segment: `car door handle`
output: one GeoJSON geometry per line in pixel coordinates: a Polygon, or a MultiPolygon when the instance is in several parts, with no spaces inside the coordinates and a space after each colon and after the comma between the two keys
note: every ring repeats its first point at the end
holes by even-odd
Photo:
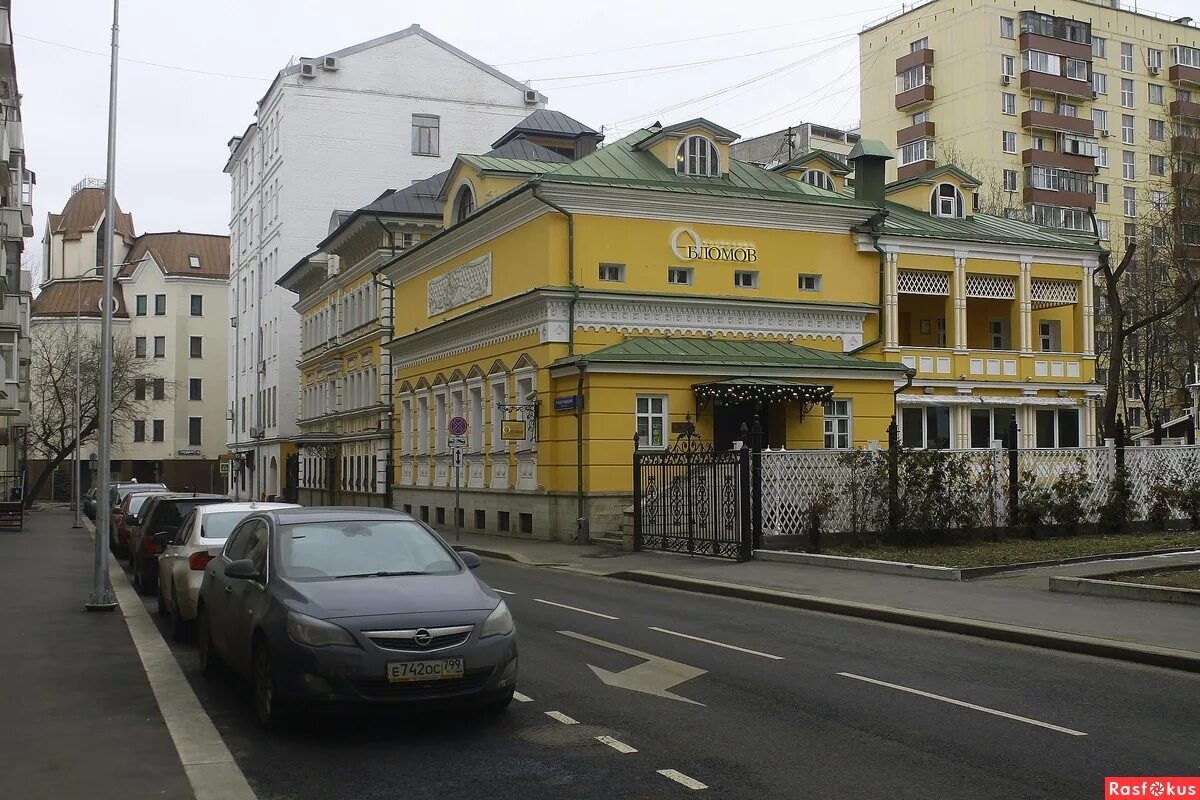
{"type": "Polygon", "coordinates": [[[224,590],[226,594],[232,594],[232,587],[227,585],[224,589],[224,590]]]}

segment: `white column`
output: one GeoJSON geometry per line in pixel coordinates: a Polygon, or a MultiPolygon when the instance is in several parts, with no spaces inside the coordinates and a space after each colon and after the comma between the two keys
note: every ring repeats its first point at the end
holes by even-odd
{"type": "Polygon", "coordinates": [[[1035,433],[1034,429],[1035,419],[1035,411],[1036,407],[1028,404],[1018,406],[1018,424],[1020,429],[1019,434],[1021,448],[1025,449],[1034,447],[1035,439],[1035,433]]]}
{"type": "Polygon", "coordinates": [[[953,405],[952,411],[954,434],[954,442],[953,446],[960,449],[964,449],[970,447],[970,406],[966,405],[953,405]]]}
{"type": "Polygon", "coordinates": [[[1083,443],[1084,447],[1093,447],[1097,446],[1096,419],[1096,400],[1092,398],[1085,398],[1082,411],[1083,437],[1083,443]]]}
{"type": "Polygon", "coordinates": [[[951,283],[951,295],[953,303],[953,314],[954,350],[961,352],[967,352],[966,285],[965,278],[966,256],[956,253],[954,260],[954,270],[951,283]]]}
{"type": "Polygon", "coordinates": [[[1083,315],[1082,334],[1084,340],[1080,352],[1086,355],[1094,355],[1094,280],[1090,269],[1085,265],[1083,278],[1081,282],[1080,300],[1083,315]]]}
{"type": "Polygon", "coordinates": [[[894,250],[886,253],[885,270],[884,303],[885,307],[884,332],[885,346],[891,348],[898,347],[898,323],[897,254],[894,250]]]}
{"type": "Polygon", "coordinates": [[[1031,271],[1031,259],[1022,256],[1020,263],[1020,278],[1018,288],[1018,294],[1020,318],[1020,331],[1019,335],[1020,353],[1032,353],[1032,310],[1030,269],[1031,271]]]}

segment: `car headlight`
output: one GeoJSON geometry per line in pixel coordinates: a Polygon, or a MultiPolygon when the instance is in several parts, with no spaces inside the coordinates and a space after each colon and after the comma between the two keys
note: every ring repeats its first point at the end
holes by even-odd
{"type": "Polygon", "coordinates": [[[492,636],[511,634],[514,630],[515,626],[511,613],[502,599],[485,622],[479,638],[486,638],[492,636]]]}
{"type": "Polygon", "coordinates": [[[286,627],[291,638],[298,643],[314,647],[320,647],[332,645],[340,645],[357,646],[357,642],[347,630],[337,625],[315,618],[289,611],[286,627]]]}

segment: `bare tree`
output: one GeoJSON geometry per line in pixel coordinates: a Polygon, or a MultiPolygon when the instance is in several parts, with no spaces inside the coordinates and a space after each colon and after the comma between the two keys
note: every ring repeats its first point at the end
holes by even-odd
{"type": "MultiPolygon", "coordinates": [[[[31,407],[28,446],[31,455],[44,460],[41,472],[34,478],[26,494],[26,503],[30,504],[42,489],[55,469],[74,454],[76,439],[76,357],[78,353],[81,385],[79,431],[84,443],[98,431],[99,387],[104,384],[100,376],[101,342],[98,330],[85,328],[77,332],[74,326],[41,324],[33,328],[31,338],[30,394],[31,407]]],[[[154,378],[147,359],[136,357],[131,339],[127,335],[113,338],[112,376],[107,384],[112,393],[112,415],[114,435],[146,409],[147,390],[154,378]],[[140,384],[142,399],[138,398],[140,384]]]]}
{"type": "Polygon", "coordinates": [[[958,148],[954,140],[943,142],[939,141],[937,147],[937,161],[940,166],[953,165],[979,180],[981,185],[976,191],[980,213],[1013,219],[1024,219],[1025,211],[1022,203],[1019,177],[1016,191],[1005,189],[1003,170],[988,164],[982,159],[958,148]]]}

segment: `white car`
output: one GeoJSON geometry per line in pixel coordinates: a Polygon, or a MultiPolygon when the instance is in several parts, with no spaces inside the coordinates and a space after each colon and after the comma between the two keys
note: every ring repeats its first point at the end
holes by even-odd
{"type": "Polygon", "coordinates": [[[220,553],[229,535],[239,522],[252,512],[276,509],[297,508],[296,504],[246,502],[197,506],[182,522],[173,541],[166,543],[158,564],[158,614],[169,617],[172,637],[179,639],[186,638],[191,622],[195,620],[198,595],[208,562],[220,553]]]}

